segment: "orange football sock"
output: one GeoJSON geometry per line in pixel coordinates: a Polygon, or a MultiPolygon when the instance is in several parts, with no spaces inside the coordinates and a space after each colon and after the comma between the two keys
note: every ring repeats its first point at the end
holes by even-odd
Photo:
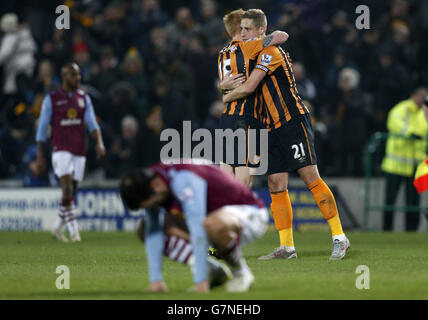
{"type": "Polygon", "coordinates": [[[321,178],[320,178],[307,187],[313,194],[314,198],[318,205],[325,218],[329,224],[333,236],[344,234],[343,233],[341,222],[338,214],[338,210],[336,204],[334,196],[329,188],[321,178]]]}
{"type": "Polygon", "coordinates": [[[272,202],[271,203],[271,208],[275,226],[279,233],[280,241],[280,246],[294,247],[294,242],[292,228],[292,222],[293,218],[291,202],[289,197],[288,190],[284,190],[286,191],[275,193],[271,193],[272,202]]]}

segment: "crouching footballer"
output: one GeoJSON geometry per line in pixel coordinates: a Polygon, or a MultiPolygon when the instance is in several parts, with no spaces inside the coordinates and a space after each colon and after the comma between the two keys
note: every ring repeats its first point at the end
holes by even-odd
{"type": "Polygon", "coordinates": [[[246,292],[254,281],[254,277],[243,256],[242,247],[260,237],[265,233],[268,223],[268,213],[261,200],[256,197],[247,186],[240,182],[236,178],[213,165],[179,164],[167,164],[157,163],[149,168],[135,169],[123,176],[120,182],[120,193],[123,200],[130,210],[136,210],[142,208],[146,209],[144,238],[146,245],[150,284],[149,291],[168,291],[162,275],[162,258],[165,251],[165,229],[163,225],[166,217],[171,216],[175,219],[182,219],[185,223],[186,228],[180,228],[179,222],[175,225],[180,231],[178,236],[184,237],[182,231],[190,238],[191,250],[187,254],[192,255],[193,275],[194,285],[192,290],[198,292],[210,292],[210,281],[209,276],[212,265],[207,255],[209,244],[217,250],[217,255],[228,265],[221,269],[230,268],[231,278],[226,284],[227,291],[234,292],[246,292]]]}

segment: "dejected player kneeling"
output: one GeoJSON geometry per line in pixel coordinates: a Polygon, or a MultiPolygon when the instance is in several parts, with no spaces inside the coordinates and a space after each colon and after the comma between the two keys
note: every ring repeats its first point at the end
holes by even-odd
{"type": "MultiPolygon", "coordinates": [[[[172,215],[164,215],[160,218],[163,222],[164,242],[163,255],[171,260],[187,265],[194,271],[194,257],[193,250],[187,228],[183,219],[171,219],[172,215]]],[[[208,256],[207,258],[208,268],[208,279],[210,288],[221,286],[232,277],[230,269],[218,260],[208,256]]],[[[144,218],[140,220],[137,230],[137,235],[143,244],[145,241],[146,228],[150,226],[146,224],[144,218]]],[[[162,283],[149,287],[150,292],[167,291],[166,286],[162,283]]]]}
{"type": "Polygon", "coordinates": [[[194,257],[194,266],[193,275],[194,285],[193,290],[197,292],[209,292],[207,249],[210,242],[217,250],[217,255],[223,259],[230,267],[233,278],[226,283],[227,290],[233,292],[247,291],[253,282],[254,277],[243,256],[242,247],[265,233],[268,223],[268,213],[261,200],[256,198],[249,188],[232,176],[213,165],[179,164],[165,164],[157,163],[149,168],[141,169],[135,169],[123,176],[120,182],[120,194],[126,205],[132,210],[143,208],[147,209],[145,218],[147,225],[145,234],[146,250],[148,261],[151,291],[166,291],[166,286],[162,277],[161,264],[164,246],[164,238],[162,212],[166,215],[172,215],[184,219],[188,228],[194,257]]]}

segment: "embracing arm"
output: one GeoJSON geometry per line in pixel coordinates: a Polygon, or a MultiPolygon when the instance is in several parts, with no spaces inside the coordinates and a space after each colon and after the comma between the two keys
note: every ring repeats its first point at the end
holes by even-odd
{"type": "Polygon", "coordinates": [[[263,38],[263,48],[265,48],[269,46],[272,46],[279,45],[285,42],[289,37],[289,36],[286,32],[282,31],[275,31],[270,34],[264,37],[263,38]]]}
{"type": "Polygon", "coordinates": [[[263,71],[258,69],[254,69],[251,74],[248,80],[243,84],[229,93],[223,96],[223,103],[227,103],[241,99],[249,95],[254,92],[257,87],[263,79],[266,74],[267,73],[263,71]]]}
{"type": "MultiPolygon", "coordinates": [[[[241,74],[227,76],[226,74],[223,79],[218,82],[217,87],[220,90],[230,90],[234,89],[238,87],[244,83],[246,79],[245,75],[240,73],[241,74]]],[[[287,33],[283,31],[275,31],[268,35],[263,37],[262,41],[262,45],[263,49],[269,46],[274,46],[279,45],[285,42],[290,37],[287,33]]],[[[261,41],[259,39],[255,41],[261,41]]]]}

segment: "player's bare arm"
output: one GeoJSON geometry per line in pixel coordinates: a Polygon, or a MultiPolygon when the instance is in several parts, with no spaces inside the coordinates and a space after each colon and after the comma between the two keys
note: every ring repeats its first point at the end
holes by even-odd
{"type": "Polygon", "coordinates": [[[227,103],[241,99],[253,93],[257,87],[266,75],[266,72],[256,69],[255,68],[250,75],[249,79],[243,84],[229,93],[225,95],[223,95],[223,103],[227,103]]]}
{"type": "Polygon", "coordinates": [[[36,174],[40,174],[44,172],[46,169],[46,163],[44,155],[43,146],[43,142],[37,142],[37,149],[36,166],[37,170],[36,174]]]}
{"type": "Polygon", "coordinates": [[[263,38],[263,48],[265,48],[269,46],[272,46],[279,45],[285,42],[289,37],[289,36],[286,32],[277,30],[264,37],[263,38]]]}
{"type": "Polygon", "coordinates": [[[96,143],[95,150],[97,154],[97,157],[100,158],[104,156],[105,154],[105,147],[103,142],[102,135],[100,130],[93,130],[91,133],[91,135],[93,139],[96,143]]]}

